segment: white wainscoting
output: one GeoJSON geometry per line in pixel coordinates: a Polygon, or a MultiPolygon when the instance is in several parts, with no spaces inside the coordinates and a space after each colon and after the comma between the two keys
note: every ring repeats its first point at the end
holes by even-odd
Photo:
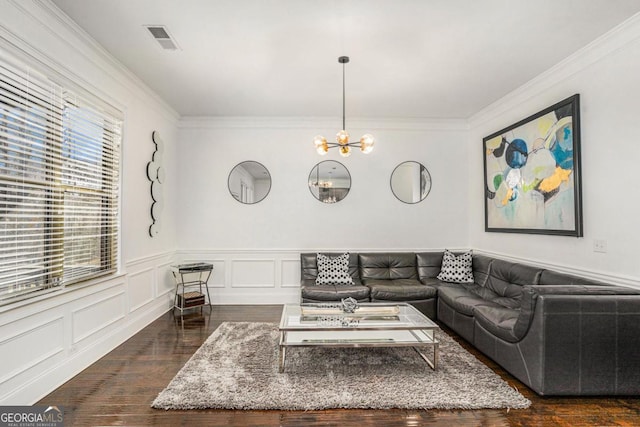
{"type": "MultiPolygon", "coordinates": [[[[277,304],[294,303],[300,301],[300,283],[301,275],[300,254],[310,252],[330,252],[337,253],[346,251],[345,249],[325,248],[313,249],[253,249],[243,250],[239,249],[227,250],[223,249],[177,250],[176,255],[176,262],[206,262],[214,264],[214,270],[209,282],[209,289],[213,304],[277,304]]],[[[352,249],[348,250],[355,253],[372,252],[418,252],[441,251],[441,248],[387,249],[352,249]]],[[[455,251],[461,248],[450,248],[455,251]]]]}
{"type": "Polygon", "coordinates": [[[276,263],[275,259],[231,259],[231,286],[235,288],[274,288],[276,279],[276,263]]]}
{"type": "Polygon", "coordinates": [[[0,378],[0,384],[9,390],[20,387],[23,381],[21,377],[24,372],[32,372],[36,374],[41,374],[52,368],[64,358],[64,317],[60,315],[43,314],[39,313],[15,322],[12,326],[16,328],[6,327],[1,328],[3,338],[0,342],[0,347],[2,355],[2,374],[0,378]]]}
{"type": "MultiPolygon", "coordinates": [[[[176,262],[206,262],[214,264],[214,270],[209,282],[209,290],[213,304],[277,304],[294,303],[300,301],[300,283],[301,275],[300,254],[310,252],[329,252],[333,253],[346,252],[346,249],[326,248],[317,249],[237,249],[227,250],[223,249],[177,250],[176,255],[176,262]]],[[[418,248],[388,249],[352,248],[347,251],[356,253],[371,252],[418,252],[441,251],[441,248],[418,248]]],[[[450,248],[455,251],[461,248],[450,248]]]]}
{"type": "Polygon", "coordinates": [[[148,267],[134,273],[128,274],[128,294],[130,311],[133,312],[153,302],[156,289],[155,278],[155,267],[148,267]]]}
{"type": "Polygon", "coordinates": [[[109,330],[126,316],[126,310],[125,291],[121,289],[121,285],[114,288],[99,293],[107,295],[101,296],[98,300],[71,311],[72,333],[72,342],[74,346],[82,341],[91,337],[95,337],[98,333],[102,332],[107,333],[109,330]]]}
{"type": "Polygon", "coordinates": [[[531,259],[515,256],[505,253],[474,249],[474,253],[485,255],[491,257],[498,258],[512,262],[525,264],[541,268],[552,270],[566,274],[573,275],[609,284],[623,286],[640,289],[640,282],[639,278],[620,275],[615,275],[607,273],[553,263],[536,259],[531,259]]]}
{"type": "Polygon", "coordinates": [[[294,250],[235,250],[213,249],[211,250],[181,250],[177,252],[176,259],[186,263],[195,262],[205,262],[212,263],[215,268],[209,281],[209,290],[213,304],[281,304],[298,302],[300,298],[300,251],[294,250]]]}
{"type": "Polygon", "coordinates": [[[173,262],[169,261],[164,263],[156,265],[155,271],[156,277],[154,281],[156,288],[155,292],[156,298],[167,296],[173,302],[175,287],[175,281],[171,272],[170,267],[173,262]]]}
{"type": "Polygon", "coordinates": [[[300,261],[300,257],[296,258],[290,259],[285,258],[280,260],[281,282],[280,284],[282,288],[299,288],[301,276],[300,272],[301,268],[300,261]]]}
{"type": "Polygon", "coordinates": [[[86,284],[68,287],[57,294],[17,303],[12,306],[0,307],[0,351],[2,363],[0,374],[0,405],[31,405],[110,351],[169,310],[173,300],[174,283],[168,270],[175,253],[165,253],[135,260],[128,263],[122,273],[86,284]]]}
{"type": "MultiPolygon", "coordinates": [[[[316,250],[302,249],[295,250],[269,249],[235,250],[211,249],[209,250],[180,250],[176,252],[176,262],[208,262],[214,264],[214,270],[209,282],[209,290],[213,304],[277,304],[300,302],[300,252],[343,252],[343,249],[320,249],[316,250]]],[[[496,253],[474,249],[474,253],[483,254],[494,257],[555,270],[566,273],[620,285],[640,288],[638,281],[632,278],[608,275],[530,260],[511,257],[506,254],[496,253]]],[[[390,252],[423,252],[442,251],[442,248],[420,248],[416,249],[389,249],[390,252]]],[[[380,249],[350,249],[354,253],[371,252],[388,252],[380,249]]],[[[449,249],[455,251],[469,250],[467,248],[454,247],[449,249]]]]}

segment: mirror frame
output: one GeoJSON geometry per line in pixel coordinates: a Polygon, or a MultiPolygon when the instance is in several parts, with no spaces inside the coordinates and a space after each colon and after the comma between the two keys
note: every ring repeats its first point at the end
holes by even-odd
{"type": "Polygon", "coordinates": [[[340,162],[333,160],[325,160],[315,164],[312,168],[308,176],[307,185],[310,192],[315,199],[320,202],[324,204],[334,204],[339,202],[343,200],[347,197],[351,190],[352,184],[352,178],[350,172],[346,166],[340,162]],[[322,200],[313,193],[310,183],[313,178],[312,176],[315,169],[319,167],[322,163],[326,163],[328,162],[332,162],[337,164],[343,167],[347,174],[349,179],[349,186],[344,196],[335,202],[327,202],[322,200]]]}
{"type": "Polygon", "coordinates": [[[400,163],[394,168],[390,176],[390,188],[393,194],[397,199],[403,203],[408,204],[416,204],[420,203],[426,199],[430,193],[432,188],[433,181],[430,173],[428,169],[421,163],[417,161],[412,160],[408,160],[400,163]],[[429,188],[425,195],[418,201],[414,201],[410,202],[403,200],[398,196],[394,190],[393,185],[393,177],[396,172],[398,168],[408,163],[415,163],[421,166],[421,172],[423,167],[429,178],[429,184],[430,182],[429,188]]]}
{"type": "Polygon", "coordinates": [[[265,199],[270,193],[273,183],[272,177],[270,171],[261,163],[257,161],[251,160],[247,160],[239,163],[234,166],[230,171],[228,175],[227,184],[227,188],[230,194],[234,200],[244,205],[253,205],[259,203],[265,199]],[[263,197],[258,200],[251,202],[245,202],[235,196],[231,189],[230,182],[231,176],[234,170],[245,163],[254,163],[260,165],[266,171],[269,178],[269,186],[266,192],[263,197]]]}

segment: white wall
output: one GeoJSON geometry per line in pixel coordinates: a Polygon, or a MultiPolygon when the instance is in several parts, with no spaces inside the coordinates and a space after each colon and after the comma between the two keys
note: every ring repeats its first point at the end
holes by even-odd
{"type": "Polygon", "coordinates": [[[637,188],[640,153],[640,84],[640,19],[636,17],[513,93],[472,117],[469,135],[469,226],[471,246],[487,252],[518,259],[524,259],[576,273],[639,287],[640,267],[638,256],[640,245],[640,199],[637,188]],[[486,136],[578,92],[581,98],[581,131],[584,238],[517,234],[489,233],[484,231],[483,167],[482,139],[486,136]],[[594,250],[594,239],[607,241],[607,253],[597,253],[594,250]]]}
{"type": "MultiPolygon", "coordinates": [[[[181,215],[188,214],[189,221],[178,221],[179,249],[278,249],[356,248],[385,249],[440,248],[446,245],[467,245],[466,219],[467,175],[466,135],[464,130],[423,130],[419,131],[376,129],[373,121],[371,130],[376,133],[378,143],[374,151],[367,155],[355,151],[349,158],[343,159],[334,151],[322,157],[316,153],[311,141],[314,135],[321,132],[330,133],[333,129],[261,127],[235,127],[183,121],[180,137],[178,159],[181,215]],[[254,205],[244,205],[233,199],[227,188],[227,176],[235,165],[246,160],[258,161],[268,169],[272,178],[272,187],[267,199],[254,205]],[[351,175],[352,189],[342,202],[329,205],[318,202],[311,194],[308,187],[308,176],[315,164],[326,159],[338,160],[347,167],[351,175]],[[422,163],[430,170],[433,181],[433,190],[424,202],[412,206],[399,202],[390,191],[390,175],[394,168],[404,160],[414,160],[422,163]],[[460,223],[453,229],[444,229],[445,220],[460,223]]],[[[352,134],[359,134],[364,129],[350,129],[352,134]]]]}
{"type": "Polygon", "coordinates": [[[466,124],[460,121],[396,123],[370,121],[349,127],[350,133],[356,137],[368,131],[374,133],[378,141],[373,152],[367,155],[355,150],[349,158],[341,158],[334,148],[327,156],[318,156],[311,141],[316,134],[333,135],[340,121],[265,119],[240,120],[222,119],[183,119],[179,139],[179,214],[190,219],[178,222],[180,257],[191,260],[202,259],[216,261],[215,277],[218,301],[253,303],[296,301],[300,293],[287,285],[297,286],[299,275],[299,252],[323,250],[412,250],[467,246],[467,169],[466,124]],[[243,205],[232,198],[227,189],[227,177],[234,165],[247,160],[259,161],[270,171],[273,186],[266,199],[254,205],[243,205]],[[347,167],[351,175],[352,187],[346,198],[337,204],[323,204],[313,197],[308,187],[309,173],[318,162],[329,159],[337,160],[347,167]],[[423,203],[411,205],[399,202],[390,190],[390,176],[396,166],[406,160],[418,161],[429,169],[433,182],[432,191],[423,203]],[[251,276],[243,279],[235,277],[240,265],[251,276]],[[284,272],[295,277],[280,279],[280,265],[285,260],[284,272]]]}
{"type": "Polygon", "coordinates": [[[47,2],[15,1],[1,1],[0,6],[0,48],[24,57],[34,67],[49,69],[61,79],[70,79],[122,110],[125,115],[122,152],[121,221],[121,264],[119,273],[111,277],[72,287],[51,297],[31,300],[0,308],[0,404],[31,404],[121,343],[167,310],[170,305],[172,285],[168,275],[168,268],[176,247],[174,196],[176,192],[177,175],[175,162],[166,162],[168,181],[164,191],[167,207],[163,216],[165,227],[158,238],[149,238],[151,196],[145,168],[154,147],[151,141],[151,131],[158,130],[166,143],[165,159],[175,159],[178,115],[165,105],[133,76],[116,63],[99,47],[86,38],[81,30],[47,2]]]}

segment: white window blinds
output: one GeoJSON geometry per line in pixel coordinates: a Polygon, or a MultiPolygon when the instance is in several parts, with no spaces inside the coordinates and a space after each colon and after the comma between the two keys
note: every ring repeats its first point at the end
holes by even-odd
{"type": "Polygon", "coordinates": [[[121,114],[89,95],[57,84],[26,66],[2,55],[0,59],[0,305],[17,299],[41,294],[45,289],[57,288],[115,271],[117,266],[119,156],[122,124],[121,114]]]}

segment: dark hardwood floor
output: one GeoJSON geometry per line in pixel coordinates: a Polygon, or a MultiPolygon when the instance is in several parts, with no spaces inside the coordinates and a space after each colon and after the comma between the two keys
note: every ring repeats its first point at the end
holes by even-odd
{"type": "Polygon", "coordinates": [[[41,400],[39,404],[64,406],[65,425],[92,426],[106,425],[235,426],[413,426],[428,425],[473,426],[640,426],[640,398],[559,398],[539,397],[461,339],[457,339],[463,346],[519,390],[534,403],[527,410],[427,410],[335,410],[313,411],[247,411],[213,410],[168,411],[152,409],[149,405],[209,335],[224,321],[239,321],[278,322],[281,314],[281,306],[215,306],[202,312],[197,309],[186,312],[182,323],[179,315],[167,313],[65,384],[41,400]]]}

